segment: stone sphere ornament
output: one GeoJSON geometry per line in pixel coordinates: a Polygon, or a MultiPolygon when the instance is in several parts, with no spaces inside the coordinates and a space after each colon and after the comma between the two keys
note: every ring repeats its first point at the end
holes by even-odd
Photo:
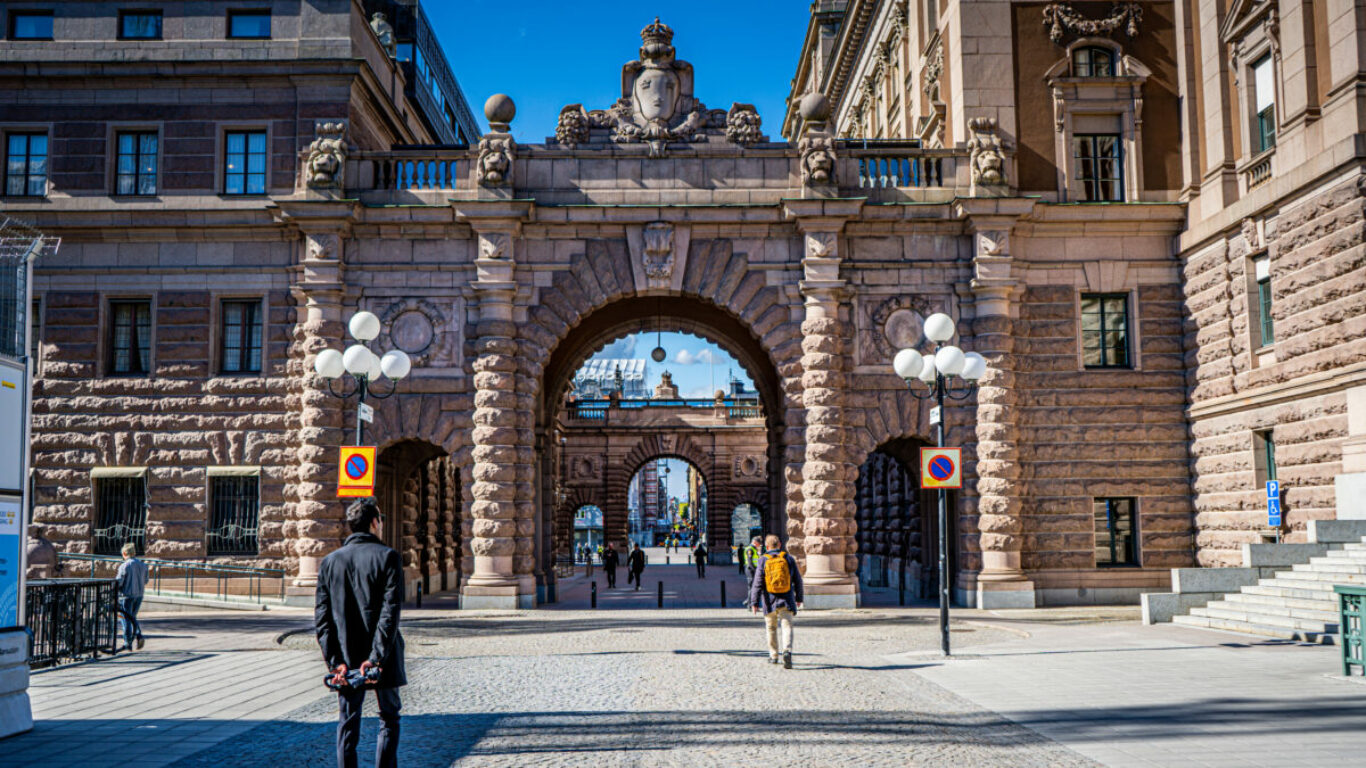
{"type": "Polygon", "coordinates": [[[938,343],[945,342],[952,338],[955,332],[954,322],[951,317],[943,313],[934,313],[924,320],[924,333],[926,338],[938,343]]]}
{"type": "Polygon", "coordinates": [[[957,376],[964,371],[966,360],[963,351],[955,346],[946,346],[937,350],[935,354],[935,365],[939,372],[947,376],[957,376]]]}
{"type": "Polygon", "coordinates": [[[384,355],[379,362],[383,375],[396,382],[404,378],[411,372],[411,361],[408,355],[400,350],[392,350],[384,355]]]}
{"type": "Polygon", "coordinates": [[[487,99],[484,106],[484,112],[487,120],[491,123],[499,123],[506,124],[512,122],[515,117],[516,111],[515,103],[509,95],[501,93],[496,93],[487,99]]]}
{"type": "Polygon", "coordinates": [[[355,314],[349,322],[348,327],[350,334],[356,339],[362,342],[368,342],[378,337],[381,329],[380,319],[373,313],[366,311],[362,311],[355,314]]]}
{"type": "Polygon", "coordinates": [[[652,350],[651,357],[656,363],[663,363],[667,356],[666,350],[662,346],[658,346],[652,350]]]}
{"type": "Polygon", "coordinates": [[[827,119],[830,113],[829,101],[821,92],[812,92],[803,97],[799,104],[799,113],[804,120],[819,121],[827,119]]]}
{"type": "Polygon", "coordinates": [[[915,378],[919,375],[925,366],[925,358],[915,349],[903,349],[895,355],[893,362],[893,368],[897,376],[903,379],[908,380],[915,378]]]}
{"type": "Polygon", "coordinates": [[[985,374],[987,366],[987,362],[983,356],[975,352],[968,352],[965,356],[965,365],[961,376],[968,381],[974,381],[978,380],[985,374]]]}
{"type": "Polygon", "coordinates": [[[316,372],[325,379],[337,379],[345,373],[345,366],[342,353],[332,349],[325,349],[319,353],[315,359],[314,367],[316,372]]]}

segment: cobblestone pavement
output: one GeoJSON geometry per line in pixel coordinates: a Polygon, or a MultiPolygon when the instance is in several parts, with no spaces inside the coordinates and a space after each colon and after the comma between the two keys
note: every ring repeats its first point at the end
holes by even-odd
{"type": "MultiPolygon", "coordinates": [[[[1096,764],[958,697],[914,673],[925,662],[887,658],[913,651],[933,658],[938,634],[930,611],[864,611],[804,613],[798,619],[794,670],[766,664],[761,620],[739,610],[706,610],[449,614],[416,613],[405,624],[411,685],[405,689],[401,763],[406,766],[730,766],[762,763],[798,766],[1088,766],[1096,764]]],[[[180,766],[330,765],[335,702],[325,697],[174,764],[180,766]]],[[[978,646],[1014,637],[1007,631],[969,622],[956,627],[955,638],[978,646]]],[[[361,749],[368,757],[377,727],[372,701],[361,749]]],[[[289,638],[287,648],[314,650],[310,636],[289,638]]]]}

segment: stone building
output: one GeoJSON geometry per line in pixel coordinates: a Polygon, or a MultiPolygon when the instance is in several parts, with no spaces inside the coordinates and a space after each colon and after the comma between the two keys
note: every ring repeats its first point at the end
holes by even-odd
{"type": "MultiPolygon", "coordinates": [[[[1279,479],[1287,540],[1302,542],[1310,519],[1366,518],[1366,415],[1363,259],[1360,55],[1359,9],[1329,2],[939,2],[932,0],[816,0],[794,80],[782,134],[797,138],[801,96],[817,90],[831,101],[835,133],[874,146],[960,146],[971,141],[973,120],[994,119],[1012,164],[1009,177],[1018,194],[1044,201],[1014,226],[1016,237],[1035,231],[1033,222],[1062,216],[1093,221],[1077,234],[1130,225],[1121,209],[1179,203],[1178,235],[1167,244],[1169,279],[1146,285],[1136,282],[1135,265],[1090,262],[1101,250],[1086,236],[1047,245],[1054,267],[1021,270],[1016,325],[1018,360],[1037,359],[1035,381],[1066,382],[1060,358],[1035,355],[1070,354],[1081,311],[1040,313],[1036,303],[1084,301],[1088,290],[1124,298],[1137,322],[1132,371],[1152,371],[1156,362],[1170,375],[1134,379],[1133,391],[1054,391],[1041,398],[1021,393],[1018,412],[1027,424],[1032,413],[1060,422],[1021,429],[1022,531],[1027,569],[1038,541],[1083,534],[1054,513],[1084,501],[1074,480],[1023,459],[1072,464],[1094,458],[1133,468],[1144,490],[1102,484],[1137,507],[1140,561],[1147,566],[1149,536],[1190,537],[1194,562],[1207,566],[1241,564],[1240,545],[1268,539],[1265,482],[1279,479]],[[1084,405],[1101,406],[1108,434],[1068,429],[1084,405]],[[1159,317],[1165,332],[1160,363],[1146,351],[1159,317]]],[[[1014,250],[1042,257],[1031,236],[1014,250]]]]}
{"type": "MultiPolygon", "coordinates": [[[[752,105],[705,106],[665,24],[647,25],[636,58],[620,71],[582,74],[622,83],[615,105],[567,104],[544,144],[518,145],[508,132],[516,107],[502,95],[484,105],[491,130],[471,149],[454,147],[417,114],[399,49],[373,28],[370,3],[275,3],[270,32],[297,40],[225,40],[235,19],[225,3],[174,4],[209,14],[194,24],[165,17],[163,44],[118,45],[114,15],[67,13],[81,3],[31,3],[48,14],[9,11],[0,52],[0,126],[7,148],[6,208],[63,238],[63,250],[38,272],[43,317],[34,443],[39,522],[64,550],[97,551],[139,529],[149,554],[282,566],[297,596],[309,595],[319,558],[341,542],[341,507],[330,484],[355,413],[311,371],[318,351],[343,344],[345,318],[363,308],[383,318],[379,347],[409,351],[415,368],[393,397],[374,404],[387,539],[404,551],[410,577],[433,589],[460,589],[466,606],[529,606],[553,596],[554,570],[586,488],[603,489],[604,535],[624,543],[629,478],[658,457],[687,458],[708,487],[711,551],[727,549],[731,507],[749,509],[801,559],[812,607],[856,605],[860,570],[877,581],[892,562],[924,566],[935,531],[932,498],[918,491],[916,453],[932,436],[927,406],[889,368],[897,348],[929,349],[921,324],[934,311],[956,319],[959,344],[990,362],[976,392],[947,408],[948,443],[964,447],[966,486],[951,496],[952,579],[960,600],[988,607],[1121,600],[1167,587],[1170,567],[1217,563],[1236,542],[1259,537],[1254,455],[1279,456],[1287,486],[1290,535],[1332,510],[1330,479],[1341,472],[1356,346],[1354,134],[1344,78],[1292,124],[1286,95],[1271,105],[1276,148],[1238,150],[1265,66],[1252,41],[1227,68],[1232,39],[1172,4],[917,3],[817,0],[780,141],[769,140],[752,105]],[[568,440],[588,410],[567,400],[575,372],[609,341],[640,331],[688,332],[723,345],[753,378],[759,403],[736,413],[750,441],[733,454],[693,438],[709,408],[631,441],[629,424],[575,455],[568,440]],[[136,63],[172,51],[195,29],[196,41],[167,65],[177,78],[141,79],[136,63]],[[162,144],[149,171],[122,137],[142,132],[162,144]],[[1253,338],[1255,311],[1277,323],[1274,347],[1253,338]],[[1279,251],[1290,231],[1316,254],[1311,262],[1279,251]],[[223,49],[225,65],[191,59],[192,51],[223,49]],[[1258,274],[1270,275],[1267,303],[1255,302],[1258,274]],[[345,44],[355,56],[319,56],[345,44]],[[150,182],[157,195],[127,195],[150,182]]],[[[1233,24],[1277,36],[1274,83],[1286,71],[1293,25],[1233,24]]],[[[1351,37],[1318,46],[1329,62],[1358,43],[1351,37]]]]}

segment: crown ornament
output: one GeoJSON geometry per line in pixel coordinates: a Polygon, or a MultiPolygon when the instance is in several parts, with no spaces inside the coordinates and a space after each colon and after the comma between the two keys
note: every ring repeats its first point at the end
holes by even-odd
{"type": "Polygon", "coordinates": [[[674,58],[675,50],[671,43],[674,33],[668,25],[661,23],[657,16],[653,23],[647,26],[641,31],[642,45],[640,49],[640,57],[642,61],[667,62],[674,58]]]}

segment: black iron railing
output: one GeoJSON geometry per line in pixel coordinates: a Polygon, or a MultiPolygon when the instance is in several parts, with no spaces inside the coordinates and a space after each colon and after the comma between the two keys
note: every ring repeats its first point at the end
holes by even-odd
{"type": "Polygon", "coordinates": [[[28,626],[31,633],[29,650],[30,668],[43,668],[70,661],[98,658],[101,653],[113,655],[116,651],[118,639],[117,604],[117,586],[113,579],[54,579],[28,581],[25,595],[28,626]]]}
{"type": "MultiPolygon", "coordinates": [[[[197,598],[213,597],[220,600],[245,600],[259,603],[268,598],[284,600],[285,574],[284,570],[183,561],[174,561],[140,558],[149,568],[149,578],[145,591],[150,595],[197,598]]],[[[59,560],[69,572],[78,569],[86,570],[93,579],[97,574],[113,576],[122,558],[116,557],[70,553],[58,553],[59,560]]]]}

